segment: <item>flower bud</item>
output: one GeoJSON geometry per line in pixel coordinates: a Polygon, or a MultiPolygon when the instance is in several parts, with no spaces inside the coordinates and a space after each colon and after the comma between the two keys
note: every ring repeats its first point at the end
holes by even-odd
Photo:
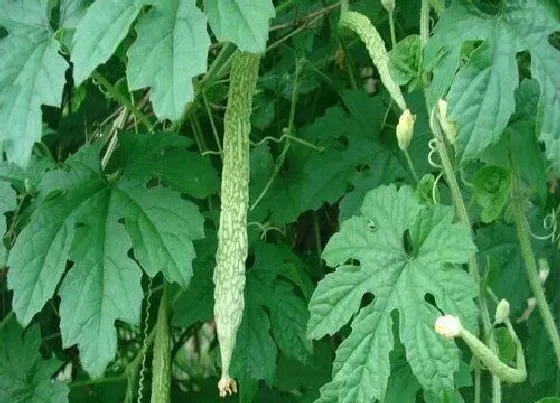
{"type": "Polygon", "coordinates": [[[388,13],[393,13],[393,12],[395,8],[395,0],[381,0],[381,3],[388,13]]]}
{"type": "Polygon", "coordinates": [[[414,127],[416,116],[411,114],[410,110],[406,109],[399,118],[399,121],[396,128],[396,134],[398,142],[399,148],[404,151],[408,148],[413,135],[414,127]]]}
{"type": "Polygon", "coordinates": [[[448,120],[447,115],[447,102],[441,98],[438,102],[438,119],[442,128],[447,139],[451,145],[455,145],[456,137],[456,127],[454,123],[448,120]]]}
{"type": "Polygon", "coordinates": [[[505,299],[501,299],[496,308],[495,318],[495,322],[496,324],[500,324],[505,323],[509,316],[510,310],[510,306],[509,302],[505,299]]]}
{"type": "Polygon", "coordinates": [[[452,338],[460,335],[462,330],[462,326],[460,320],[456,316],[452,315],[445,315],[437,318],[434,328],[436,333],[447,338],[452,338]]]}
{"type": "Polygon", "coordinates": [[[545,283],[550,271],[549,267],[548,262],[545,258],[540,258],[539,261],[539,270],[538,274],[541,285],[545,285],[543,284],[545,283]]]}

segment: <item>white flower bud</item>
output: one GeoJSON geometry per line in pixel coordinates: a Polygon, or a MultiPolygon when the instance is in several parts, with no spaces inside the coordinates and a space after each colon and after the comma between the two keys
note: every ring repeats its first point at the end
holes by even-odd
{"type": "Polygon", "coordinates": [[[539,261],[539,270],[538,274],[541,285],[545,285],[543,284],[545,283],[550,271],[549,267],[548,262],[545,258],[540,258],[539,261]]]}
{"type": "Polygon", "coordinates": [[[399,121],[396,128],[396,134],[398,142],[399,148],[404,151],[407,149],[413,136],[414,126],[416,116],[411,114],[410,110],[406,109],[399,118],[399,121]]]}
{"type": "Polygon", "coordinates": [[[510,310],[510,306],[509,302],[505,299],[501,299],[496,308],[495,318],[495,322],[496,324],[500,324],[505,323],[509,316],[510,310]]]}
{"type": "Polygon", "coordinates": [[[452,315],[445,315],[437,318],[434,328],[436,333],[447,338],[452,338],[460,335],[463,328],[460,321],[456,316],[452,315]]]}
{"type": "Polygon", "coordinates": [[[395,8],[395,0],[381,0],[381,3],[388,13],[393,13],[393,12],[395,8]]]}
{"type": "Polygon", "coordinates": [[[447,139],[451,145],[455,145],[456,137],[456,127],[454,123],[448,120],[447,115],[447,103],[444,99],[439,99],[437,105],[438,103],[438,119],[442,128],[447,139]]]}

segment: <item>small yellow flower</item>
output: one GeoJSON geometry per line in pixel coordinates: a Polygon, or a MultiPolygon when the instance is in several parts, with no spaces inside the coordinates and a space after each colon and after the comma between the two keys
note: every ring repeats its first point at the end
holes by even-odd
{"type": "Polygon", "coordinates": [[[396,132],[399,148],[404,151],[407,149],[413,136],[414,126],[416,116],[411,114],[410,110],[406,109],[399,118],[399,121],[397,125],[396,132]]]}

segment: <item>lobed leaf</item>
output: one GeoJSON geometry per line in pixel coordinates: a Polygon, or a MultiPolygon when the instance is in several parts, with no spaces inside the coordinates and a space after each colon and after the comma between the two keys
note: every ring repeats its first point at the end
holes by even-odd
{"type": "MultiPolygon", "coordinates": [[[[339,232],[333,236],[325,248],[324,257],[329,265],[336,266],[348,261],[357,260],[361,266],[342,266],[320,282],[309,304],[311,315],[308,326],[308,338],[319,338],[340,328],[358,311],[366,294],[374,295],[373,302],[360,310],[352,323],[352,331],[338,348],[334,365],[332,385],[337,390],[337,402],[384,400],[390,371],[389,356],[394,344],[392,312],[398,310],[399,336],[405,347],[407,359],[415,376],[425,389],[438,393],[454,388],[453,373],[459,369],[459,351],[453,342],[441,339],[433,330],[434,321],[439,314],[435,306],[427,302],[427,296],[432,295],[439,310],[465,318],[470,327],[476,329],[477,310],[473,300],[476,295],[476,286],[463,270],[452,265],[466,263],[475,251],[467,228],[459,224],[453,224],[453,209],[437,205],[420,205],[415,199],[412,188],[404,185],[399,191],[394,185],[377,187],[366,195],[360,216],[353,217],[343,223],[339,232]]],[[[333,393],[327,386],[324,396],[333,393]]]]}

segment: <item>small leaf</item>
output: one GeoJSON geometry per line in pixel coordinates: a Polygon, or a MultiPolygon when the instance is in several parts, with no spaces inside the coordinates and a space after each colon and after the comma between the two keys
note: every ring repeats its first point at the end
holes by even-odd
{"type": "Polygon", "coordinates": [[[411,89],[417,88],[421,83],[421,75],[422,57],[420,35],[409,35],[397,43],[396,47],[389,52],[389,64],[390,74],[397,84],[402,85],[410,84],[411,89]]]}
{"type": "Polygon", "coordinates": [[[63,363],[54,358],[47,360],[42,359],[40,350],[41,344],[41,334],[39,325],[35,325],[24,331],[14,320],[10,320],[0,332],[0,390],[0,402],[21,402],[32,403],[55,402],[63,403],[68,402],[69,387],[63,383],[51,380],[53,376],[63,363]]]}
{"type": "Polygon", "coordinates": [[[269,20],[275,16],[275,9],[272,0],[261,0],[257,2],[249,0],[204,0],[205,12],[212,30],[220,42],[232,42],[238,46],[241,50],[254,53],[263,53],[266,48],[266,43],[268,36],[269,24],[269,20]]]}
{"type": "Polygon", "coordinates": [[[205,15],[196,6],[194,0],[161,0],[156,2],[153,8],[140,18],[136,26],[137,38],[128,51],[127,77],[130,90],[135,90],[147,87],[152,87],[151,98],[156,116],[160,119],[178,120],[184,112],[187,102],[192,101],[194,93],[192,78],[206,71],[208,50],[210,43],[205,15]]]}
{"type": "Polygon", "coordinates": [[[481,216],[483,222],[488,223],[497,219],[508,201],[510,191],[511,183],[510,179],[511,175],[510,171],[501,167],[488,165],[478,170],[473,177],[474,193],[474,197],[476,201],[482,209],[481,216]]]}

